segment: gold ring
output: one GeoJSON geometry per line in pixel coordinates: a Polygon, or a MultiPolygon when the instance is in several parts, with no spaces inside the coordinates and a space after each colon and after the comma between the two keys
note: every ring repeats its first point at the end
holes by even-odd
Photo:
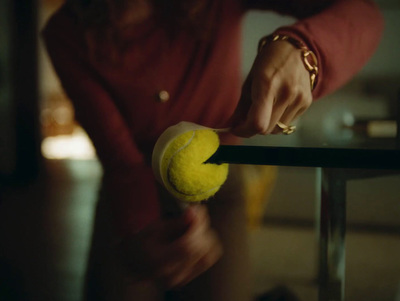
{"type": "Polygon", "coordinates": [[[292,125],[288,126],[279,121],[278,120],[277,125],[281,130],[282,128],[282,132],[287,135],[291,134],[296,131],[296,126],[292,125]]]}

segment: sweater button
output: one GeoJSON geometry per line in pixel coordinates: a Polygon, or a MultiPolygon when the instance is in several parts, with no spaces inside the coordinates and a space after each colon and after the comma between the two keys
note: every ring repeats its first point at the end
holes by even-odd
{"type": "Polygon", "coordinates": [[[164,103],[168,101],[169,101],[170,97],[169,92],[165,90],[162,90],[157,93],[156,98],[157,102],[164,103]]]}

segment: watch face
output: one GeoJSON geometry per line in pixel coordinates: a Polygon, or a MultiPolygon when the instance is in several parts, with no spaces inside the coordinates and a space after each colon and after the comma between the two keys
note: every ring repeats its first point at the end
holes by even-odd
{"type": "Polygon", "coordinates": [[[7,175],[13,173],[16,164],[16,160],[15,156],[16,152],[16,142],[14,112],[14,108],[12,100],[11,77],[11,64],[12,60],[11,55],[11,29],[10,6],[11,0],[6,0],[4,1],[0,1],[0,80],[0,175],[7,175]]]}

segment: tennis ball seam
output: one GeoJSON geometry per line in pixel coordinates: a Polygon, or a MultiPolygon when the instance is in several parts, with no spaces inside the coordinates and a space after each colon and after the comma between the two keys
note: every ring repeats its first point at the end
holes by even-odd
{"type": "Polygon", "coordinates": [[[170,166],[175,156],[177,155],[183,150],[189,146],[195,137],[196,135],[196,131],[193,131],[192,135],[189,140],[172,154],[168,161],[167,168],[167,176],[168,182],[174,189],[174,190],[180,194],[187,196],[200,196],[205,194],[209,194],[210,192],[215,191],[219,189],[220,185],[218,185],[214,187],[207,190],[198,192],[195,194],[191,194],[183,192],[177,187],[174,184],[170,177],[170,166]]]}

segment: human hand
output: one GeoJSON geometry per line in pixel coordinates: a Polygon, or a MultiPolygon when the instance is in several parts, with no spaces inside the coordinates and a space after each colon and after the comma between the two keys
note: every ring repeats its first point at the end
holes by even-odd
{"type": "Polygon", "coordinates": [[[310,86],[310,76],[304,65],[301,55],[301,51],[286,41],[277,41],[267,44],[263,47],[257,56],[250,72],[243,85],[241,98],[232,118],[233,125],[232,132],[236,135],[244,137],[249,137],[259,134],[265,135],[281,133],[283,131],[276,125],[279,121],[285,125],[289,125],[297,118],[306,111],[312,102],[312,94],[310,86]]]}
{"type": "Polygon", "coordinates": [[[122,247],[124,262],[130,272],[141,279],[154,280],[159,284],[168,289],[173,288],[180,287],[188,283],[208,269],[219,259],[222,254],[222,248],[216,234],[210,226],[209,218],[206,206],[191,206],[187,208],[182,216],[178,218],[162,220],[158,221],[136,236],[124,241],[122,247]]]}

